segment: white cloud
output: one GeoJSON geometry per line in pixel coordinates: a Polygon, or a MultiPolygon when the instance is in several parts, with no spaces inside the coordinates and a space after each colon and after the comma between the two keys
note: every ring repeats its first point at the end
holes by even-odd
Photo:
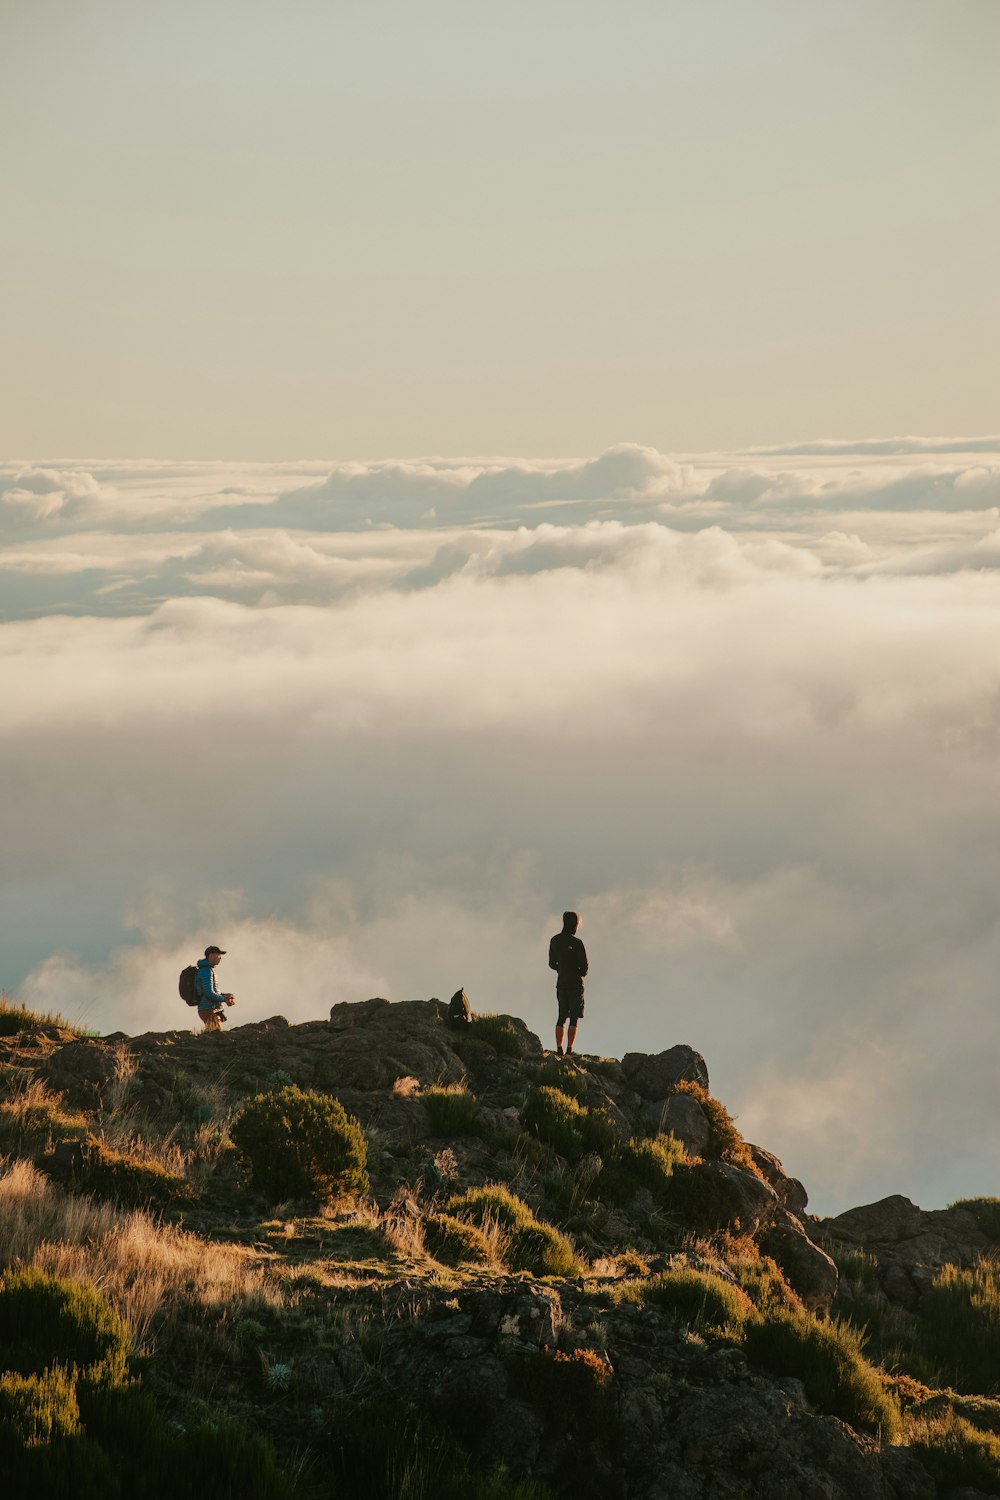
{"type": "MultiPolygon", "coordinates": [[[[544,945],[565,906],[582,910],[593,963],[586,1042],[605,1053],[688,1041],[705,1052],[718,1091],[829,1207],[896,1189],[938,1202],[950,1186],[928,1155],[927,1118],[962,1165],[963,1191],[993,1191],[996,1155],[968,1114],[991,1107],[993,1081],[979,1061],[999,954],[1000,516],[989,506],[997,471],[979,462],[931,473],[877,457],[789,465],[715,455],[701,464],[626,447],[589,462],[445,461],[353,466],[314,507],[348,505],[347,529],[263,522],[285,496],[330,483],[328,466],[59,466],[58,475],[87,472],[74,497],[49,464],[31,494],[61,496],[58,513],[12,535],[0,564],[6,623],[0,626],[0,808],[5,834],[0,933],[7,983],[35,1002],[127,1030],[185,1024],[175,972],[208,941],[222,941],[241,1017],[322,1015],[336,998],[445,996],[462,983],[482,1008],[515,1010],[544,1033],[553,1020],[544,945]],[[353,524],[382,493],[394,530],[353,524]],[[962,1096],[962,1110],[927,1106],[933,1088],[962,1096]]],[[[11,465],[8,492],[27,490],[11,465]]]]}

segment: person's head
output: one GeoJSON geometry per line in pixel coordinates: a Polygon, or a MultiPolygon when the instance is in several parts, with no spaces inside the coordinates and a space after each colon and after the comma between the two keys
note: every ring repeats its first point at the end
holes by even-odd
{"type": "Polygon", "coordinates": [[[211,945],[205,949],[205,957],[211,966],[215,966],[220,962],[226,951],[215,945],[211,945]]]}
{"type": "Polygon", "coordinates": [[[576,912],[568,911],[563,913],[563,930],[571,935],[575,934],[580,924],[580,918],[576,912]]]}

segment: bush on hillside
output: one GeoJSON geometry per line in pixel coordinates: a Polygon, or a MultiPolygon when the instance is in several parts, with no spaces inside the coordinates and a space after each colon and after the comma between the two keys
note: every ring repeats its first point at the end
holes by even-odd
{"type": "Polygon", "coordinates": [[[368,1192],[367,1143],[359,1122],[348,1115],[338,1099],[292,1085],[273,1092],[257,1095],[244,1106],[231,1129],[232,1139],[256,1186],[274,1202],[313,1196],[327,1202],[354,1198],[368,1192]]]}
{"type": "Polygon", "coordinates": [[[549,1060],[537,1070],[534,1080],[536,1085],[556,1088],[578,1102],[584,1103],[587,1092],[587,1074],[567,1061],[555,1061],[549,1060]]]}
{"type": "Polygon", "coordinates": [[[714,1273],[690,1269],[679,1269],[666,1271],[638,1285],[642,1305],[657,1306],[664,1310],[675,1320],[697,1333],[738,1339],[742,1336],[745,1324],[754,1314],[753,1304],[742,1290],[714,1273]]]}
{"type": "Polygon", "coordinates": [[[449,1138],[478,1134],[477,1120],[479,1109],[478,1101],[475,1095],[458,1086],[429,1088],[421,1096],[426,1109],[431,1130],[434,1135],[449,1138]]]}
{"type": "Polygon", "coordinates": [[[951,1412],[947,1417],[915,1423],[909,1431],[909,1440],[914,1452],[934,1479],[941,1492],[968,1488],[987,1495],[1000,1495],[1000,1437],[980,1430],[964,1419],[951,1412]]]}
{"type": "Polygon", "coordinates": [[[942,1381],[963,1392],[993,1395],[1000,1391],[1000,1265],[982,1260],[974,1268],[966,1270],[953,1265],[945,1265],[921,1300],[918,1325],[920,1346],[939,1372],[942,1381]]]}
{"type": "Polygon", "coordinates": [[[515,1481],[502,1470],[493,1474],[478,1473],[462,1443],[470,1440],[470,1405],[455,1401],[452,1428],[386,1393],[359,1403],[343,1402],[334,1408],[316,1444],[330,1495],[360,1497],[369,1500],[471,1500],[549,1500],[549,1492],[529,1480],[515,1481]]]}
{"type": "Polygon", "coordinates": [[[878,1372],[863,1358],[860,1334],[848,1324],[819,1321],[807,1313],[775,1310],[746,1326],[745,1349],[750,1361],[777,1375],[791,1375],[803,1381],[808,1396],[818,1407],[855,1427],[874,1431],[885,1441],[895,1441],[901,1430],[901,1417],[898,1403],[888,1392],[878,1372]]]}
{"type": "Polygon", "coordinates": [[[16,1500],[35,1495],[72,1495],[75,1500],[174,1500],[177,1494],[203,1494],[242,1500],[293,1500],[293,1486],[283,1477],[269,1444],[231,1423],[205,1425],[185,1433],[166,1421],[128,1373],[129,1330],[107,1301],[91,1286],[26,1270],[7,1272],[0,1282],[0,1457],[4,1494],[16,1500]]]}
{"type": "Polygon", "coordinates": [[[79,1168],[74,1172],[73,1185],[88,1193],[127,1208],[142,1208],[165,1211],[193,1204],[199,1200],[198,1192],[184,1176],[135,1151],[117,1151],[96,1140],[90,1139],[83,1148],[79,1168]]]}
{"type": "Polygon", "coordinates": [[[720,1230],[738,1229],[743,1206],[736,1186],[719,1172],[700,1162],[681,1162],[673,1166],[664,1205],[669,1213],[680,1219],[686,1227],[697,1233],[710,1233],[720,1230]]]}
{"type": "Polygon", "coordinates": [[[672,1134],[660,1133],[652,1137],[644,1139],[633,1138],[620,1144],[614,1155],[614,1165],[629,1177],[636,1186],[647,1188],[660,1208],[667,1206],[671,1189],[671,1181],[675,1168],[687,1161],[685,1148],[672,1134]]]}
{"type": "Polygon", "coordinates": [[[587,1112],[577,1101],[557,1088],[548,1086],[531,1086],[521,1113],[521,1122],[525,1130],[554,1149],[557,1153],[570,1161],[578,1160],[584,1149],[582,1124],[587,1112]]]}
{"type": "Polygon", "coordinates": [[[1000,1241],[1000,1197],[978,1197],[967,1199],[958,1199],[948,1207],[964,1210],[972,1214],[981,1232],[992,1241],[1000,1241]]]}
{"type": "Polygon", "coordinates": [[[447,1205],[448,1213],[482,1226],[489,1222],[497,1224],[508,1239],[503,1261],[510,1270],[531,1272],[536,1275],[569,1276],[579,1275],[581,1264],[568,1237],[549,1224],[539,1220],[525,1202],[501,1184],[489,1184],[452,1198],[447,1205]]]}
{"type": "Polygon", "coordinates": [[[467,1034],[492,1046],[496,1052],[502,1056],[517,1058],[522,1056],[522,1042],[514,1022],[509,1016],[490,1013],[481,1013],[474,1016],[471,1023],[465,1029],[467,1034]]]}
{"type": "Polygon", "coordinates": [[[49,1276],[33,1268],[6,1271],[0,1279],[0,1368],[23,1375],[40,1375],[53,1358],[53,1351],[58,1351],[59,1360],[85,1372],[98,1367],[124,1375],[125,1361],[132,1342],[127,1325],[96,1290],[85,1283],[49,1276]]]}
{"type": "Polygon", "coordinates": [[[464,1263],[487,1264],[492,1258],[490,1242],[476,1225],[449,1214],[428,1214],[423,1223],[425,1246],[434,1258],[452,1267],[464,1263]]]}

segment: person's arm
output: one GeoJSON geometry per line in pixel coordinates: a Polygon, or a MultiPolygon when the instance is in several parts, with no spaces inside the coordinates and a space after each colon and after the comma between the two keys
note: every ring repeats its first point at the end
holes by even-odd
{"type": "Polygon", "coordinates": [[[553,970],[558,972],[559,966],[559,936],[557,933],[550,941],[548,965],[553,970]]]}
{"type": "Polygon", "coordinates": [[[578,963],[579,973],[581,978],[587,975],[589,966],[585,947],[582,940],[578,940],[578,963]]]}

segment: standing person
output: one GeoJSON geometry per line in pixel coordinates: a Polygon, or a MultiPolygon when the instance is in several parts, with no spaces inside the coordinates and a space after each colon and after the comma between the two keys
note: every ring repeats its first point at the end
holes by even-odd
{"type": "Polygon", "coordinates": [[[564,912],[563,917],[563,930],[552,937],[549,949],[549,967],[557,972],[557,988],[558,1016],[555,1033],[557,1055],[563,1056],[563,1027],[568,1020],[569,1025],[565,1055],[573,1055],[578,1024],[584,1013],[584,977],[588,971],[588,961],[584,944],[576,935],[580,922],[579,916],[574,912],[564,912]]]}
{"type": "Polygon", "coordinates": [[[227,951],[211,944],[205,951],[204,957],[198,960],[196,984],[198,995],[198,1013],[206,1031],[220,1031],[225,1017],[223,1006],[230,1007],[236,1002],[233,993],[219,991],[216,984],[215,969],[227,951]]]}

